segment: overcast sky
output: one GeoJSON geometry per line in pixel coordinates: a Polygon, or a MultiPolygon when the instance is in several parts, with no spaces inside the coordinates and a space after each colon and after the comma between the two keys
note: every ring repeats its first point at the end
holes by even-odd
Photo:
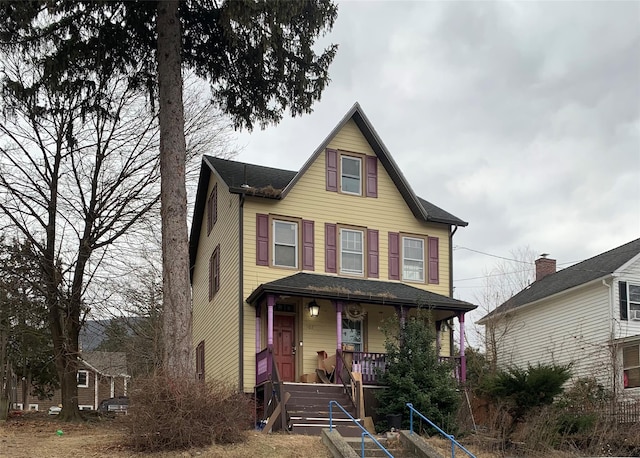
{"type": "Polygon", "coordinates": [[[282,121],[278,126],[239,136],[239,144],[246,146],[235,160],[297,170],[354,103],[358,101],[417,194],[470,223],[454,236],[454,296],[475,303],[481,280],[465,280],[490,271],[499,260],[468,249],[510,258],[513,250],[529,247],[536,253],[549,253],[562,268],[640,237],[640,2],[341,2],[336,25],[327,39],[340,45],[331,70],[331,82],[311,115],[282,121]]]}

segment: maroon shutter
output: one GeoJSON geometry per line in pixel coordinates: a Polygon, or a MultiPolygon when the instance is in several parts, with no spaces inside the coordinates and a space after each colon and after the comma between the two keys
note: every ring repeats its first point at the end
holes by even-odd
{"type": "Polygon", "coordinates": [[[398,233],[389,232],[389,260],[388,258],[389,266],[389,280],[400,280],[400,238],[398,233]]]}
{"type": "Polygon", "coordinates": [[[269,219],[267,214],[256,214],[256,265],[269,266],[269,219]]]}
{"type": "Polygon", "coordinates": [[[368,276],[371,278],[379,278],[379,235],[378,230],[372,230],[368,229],[367,232],[368,259],[367,260],[368,276]]]}
{"type": "Polygon", "coordinates": [[[436,237],[428,237],[428,257],[429,263],[428,267],[429,273],[428,275],[429,283],[435,284],[439,284],[439,239],[436,237]]]}
{"type": "Polygon", "coordinates": [[[314,271],[314,222],[309,220],[302,220],[303,243],[303,257],[302,266],[303,270],[307,270],[314,271]]]}
{"type": "Polygon", "coordinates": [[[366,197],[377,197],[377,156],[366,156],[366,197]]]}
{"type": "Polygon", "coordinates": [[[338,155],[336,150],[327,149],[325,153],[326,159],[326,191],[338,192],[338,155]]]}
{"type": "Polygon", "coordinates": [[[325,271],[331,273],[337,273],[337,229],[335,224],[325,223],[325,271]]]}

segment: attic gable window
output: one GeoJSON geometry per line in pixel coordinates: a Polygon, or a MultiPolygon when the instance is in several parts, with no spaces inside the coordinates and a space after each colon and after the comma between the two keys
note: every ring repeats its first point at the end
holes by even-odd
{"type": "Polygon", "coordinates": [[[362,195],[362,159],[358,157],[343,155],[341,157],[341,191],[344,193],[358,195],[362,195]]]}
{"type": "Polygon", "coordinates": [[[87,370],[78,370],[77,373],[77,386],[81,388],[88,388],[89,386],[89,374],[87,370]]]}

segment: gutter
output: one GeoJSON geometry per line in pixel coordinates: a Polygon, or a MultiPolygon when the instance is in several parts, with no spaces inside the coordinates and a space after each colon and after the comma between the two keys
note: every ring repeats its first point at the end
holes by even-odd
{"type": "Polygon", "coordinates": [[[458,231],[458,226],[454,226],[454,229],[449,231],[449,295],[452,299],[454,291],[453,286],[453,235],[458,231]]]}

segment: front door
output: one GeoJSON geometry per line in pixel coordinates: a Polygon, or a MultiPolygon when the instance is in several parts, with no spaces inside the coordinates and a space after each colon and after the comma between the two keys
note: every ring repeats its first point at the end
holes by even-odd
{"type": "Polygon", "coordinates": [[[295,381],[295,340],[294,329],[295,317],[288,315],[274,315],[274,356],[281,380],[291,382],[295,381]]]}

